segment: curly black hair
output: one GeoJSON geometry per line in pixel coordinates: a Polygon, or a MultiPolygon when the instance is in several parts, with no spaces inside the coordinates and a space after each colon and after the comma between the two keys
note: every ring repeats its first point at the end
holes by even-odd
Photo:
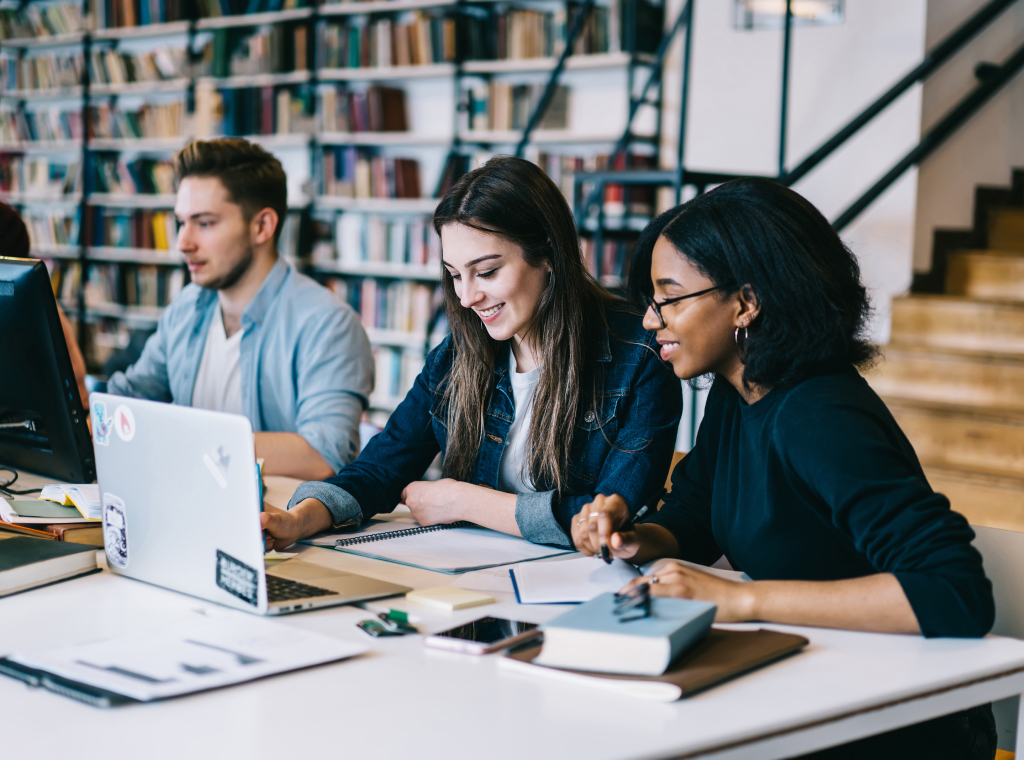
{"type": "Polygon", "coordinates": [[[811,203],[790,189],[768,179],[747,178],[730,181],[658,216],[645,228],[636,245],[629,277],[629,288],[634,297],[652,294],[651,257],[655,242],[662,236],[718,286],[722,299],[749,285],[762,309],[750,327],[749,338],[742,344],[743,383],[770,388],[795,384],[811,376],[852,366],[864,368],[875,359],[878,349],[864,338],[870,306],[857,261],[824,217],[811,203]]]}

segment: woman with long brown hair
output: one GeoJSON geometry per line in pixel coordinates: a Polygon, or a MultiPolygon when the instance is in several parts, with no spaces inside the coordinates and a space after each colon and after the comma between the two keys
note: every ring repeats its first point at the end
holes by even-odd
{"type": "Polygon", "coordinates": [[[657,496],[667,472],[681,410],[681,385],[658,358],[652,336],[643,329],[641,312],[605,291],[585,268],[571,211],[556,185],[532,162],[498,156],[460,179],[440,202],[432,220],[442,242],[442,281],[451,335],[427,357],[422,373],[383,431],[369,442],[358,459],[324,482],[303,483],[285,512],[273,509],[262,516],[271,543],[278,548],[328,528],[364,519],[405,502],[423,526],[465,520],[541,543],[571,546],[571,521],[599,493],[619,493],[634,511],[657,496]],[[439,451],[443,456],[444,479],[433,482],[419,480],[439,451]]]}

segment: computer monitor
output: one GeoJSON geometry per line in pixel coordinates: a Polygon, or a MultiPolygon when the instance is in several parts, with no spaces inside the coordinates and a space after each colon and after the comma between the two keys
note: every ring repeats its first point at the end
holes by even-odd
{"type": "Polygon", "coordinates": [[[38,260],[0,257],[0,464],[38,473],[73,483],[90,483],[96,478],[91,438],[46,267],[38,260]]]}

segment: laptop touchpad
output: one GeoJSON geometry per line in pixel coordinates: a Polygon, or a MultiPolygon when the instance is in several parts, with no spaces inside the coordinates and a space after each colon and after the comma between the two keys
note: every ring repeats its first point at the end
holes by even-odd
{"type": "Polygon", "coordinates": [[[314,584],[318,581],[336,580],[351,574],[345,572],[302,561],[292,560],[279,564],[266,574],[300,582],[314,584]]]}

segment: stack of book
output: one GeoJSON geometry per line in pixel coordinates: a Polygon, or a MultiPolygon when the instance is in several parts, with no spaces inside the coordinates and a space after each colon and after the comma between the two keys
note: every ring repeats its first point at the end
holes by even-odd
{"type": "Polygon", "coordinates": [[[346,133],[400,131],[407,131],[409,127],[404,90],[374,84],[364,91],[350,91],[344,87],[321,87],[318,92],[317,129],[321,132],[342,132],[346,133]]]}
{"type": "Polygon", "coordinates": [[[456,23],[454,18],[418,12],[410,15],[408,22],[401,22],[388,18],[377,18],[367,23],[323,23],[318,30],[318,66],[322,68],[353,68],[425,65],[456,61],[456,23]]]}
{"type": "Polygon", "coordinates": [[[28,229],[31,244],[33,248],[52,246],[78,245],[79,241],[80,217],[78,208],[55,208],[46,210],[38,209],[26,209],[22,211],[22,217],[28,229]]]}
{"type": "Polygon", "coordinates": [[[151,159],[139,159],[129,162],[111,155],[100,155],[95,158],[94,186],[89,190],[97,192],[121,194],[172,194],[176,192],[174,181],[174,170],[171,162],[151,159]]]}
{"type": "Polygon", "coordinates": [[[418,163],[415,159],[399,158],[377,155],[370,151],[349,146],[327,146],[323,152],[323,195],[355,198],[421,198],[421,189],[418,163]]]}
{"type": "Polygon", "coordinates": [[[99,308],[111,304],[117,304],[122,306],[163,307],[170,303],[184,285],[184,273],[182,269],[148,265],[89,264],[84,297],[89,308],[99,308]]]}
{"type": "Polygon", "coordinates": [[[6,110],[0,113],[0,142],[7,144],[22,142],[53,141],[79,139],[83,137],[81,110],[69,110],[59,107],[45,107],[34,111],[19,110],[6,110]]]}
{"type": "Polygon", "coordinates": [[[309,6],[308,0],[195,0],[198,13],[201,18],[214,18],[228,16],[297,9],[309,6]]]}
{"type": "Polygon", "coordinates": [[[108,28],[131,27],[185,20],[188,14],[189,0],[92,0],[98,28],[108,28]]]}
{"type": "Polygon", "coordinates": [[[114,247],[126,247],[164,251],[169,251],[175,248],[177,228],[173,213],[169,212],[146,210],[134,210],[94,207],[89,210],[86,238],[91,246],[114,247]]]}
{"type": "Polygon", "coordinates": [[[27,196],[36,199],[55,199],[67,194],[81,192],[82,186],[78,162],[50,158],[43,156],[24,157],[19,155],[0,155],[0,192],[27,196]]]}
{"type": "Polygon", "coordinates": [[[90,80],[93,84],[107,84],[118,85],[139,82],[155,82],[176,79],[184,76],[186,58],[186,50],[162,47],[148,52],[121,52],[112,48],[91,51],[88,60],[90,80]]]}
{"type": "Polygon", "coordinates": [[[0,40],[20,39],[43,38],[54,36],[74,34],[85,30],[85,22],[83,18],[81,4],[59,3],[50,5],[30,4],[18,10],[10,9],[0,9],[0,40]]]}
{"type": "Polygon", "coordinates": [[[82,83],[84,68],[84,59],[81,51],[70,53],[41,53],[25,57],[0,59],[0,79],[4,91],[19,90],[44,90],[76,86],[82,83]]]}
{"type": "Polygon", "coordinates": [[[180,136],[183,130],[184,102],[172,102],[164,104],[145,104],[136,111],[114,108],[106,103],[97,103],[90,108],[91,118],[90,138],[112,139],[171,138],[180,136]]]}
{"type": "MultiPolygon", "coordinates": [[[[482,82],[466,91],[464,96],[468,103],[469,130],[474,131],[490,130],[497,131],[517,130],[525,128],[545,88],[545,84],[513,84],[503,81],[482,82]]],[[[555,90],[543,118],[537,126],[541,129],[568,129],[569,91],[565,85],[558,85],[555,90]]]]}

